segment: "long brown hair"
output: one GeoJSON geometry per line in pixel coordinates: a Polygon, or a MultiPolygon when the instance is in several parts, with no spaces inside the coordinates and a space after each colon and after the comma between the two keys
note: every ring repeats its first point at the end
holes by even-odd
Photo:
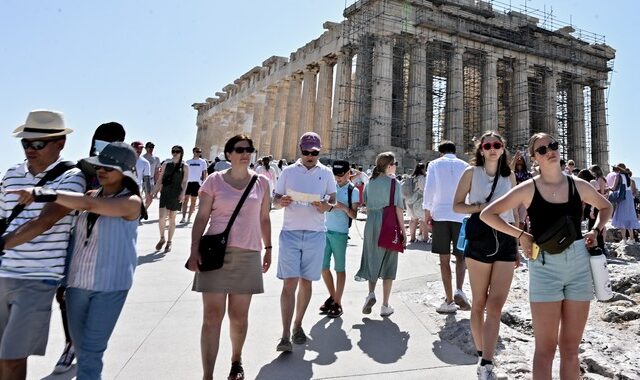
{"type": "Polygon", "coordinates": [[[503,152],[499,159],[498,165],[498,169],[501,177],[507,177],[511,175],[511,169],[508,164],[507,157],[506,141],[501,135],[494,131],[486,131],[478,140],[476,144],[475,157],[471,160],[471,164],[475,166],[484,167],[484,157],[482,154],[482,147],[484,140],[488,137],[495,137],[502,143],[503,147],[503,152]]]}
{"type": "Polygon", "coordinates": [[[395,162],[395,155],[391,151],[378,154],[375,161],[376,165],[373,170],[371,179],[375,179],[380,175],[385,173],[387,168],[391,163],[395,162]]]}

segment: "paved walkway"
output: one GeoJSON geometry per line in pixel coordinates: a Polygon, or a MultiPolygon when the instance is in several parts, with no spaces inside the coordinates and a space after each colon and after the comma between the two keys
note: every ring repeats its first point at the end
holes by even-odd
{"type": "MultiPolygon", "coordinates": [[[[294,353],[280,355],[275,350],[281,330],[279,300],[281,281],[275,277],[278,247],[278,235],[282,220],[282,211],[271,211],[274,248],[273,266],[265,276],[265,293],[254,297],[251,306],[249,331],[243,354],[245,372],[248,379],[391,379],[400,376],[404,379],[475,379],[475,357],[467,355],[454,346],[439,339],[440,326],[446,318],[435,313],[433,305],[424,305],[409,294],[440,278],[437,258],[429,252],[426,244],[414,244],[401,256],[391,302],[396,312],[389,318],[380,318],[381,283],[377,292],[379,300],[372,314],[365,316],[360,312],[368,285],[351,280],[359,265],[362,246],[361,233],[364,229],[364,221],[359,221],[352,228],[347,260],[347,284],[343,301],[344,315],[336,320],[318,315],[317,308],[327,297],[323,282],[314,283],[313,295],[303,326],[310,338],[305,346],[294,345],[294,353]]],[[[149,221],[140,227],[138,242],[139,262],[133,286],[104,358],[103,379],[201,379],[199,340],[202,307],[199,295],[191,291],[193,275],[183,267],[189,253],[191,227],[181,226],[177,229],[172,252],[165,254],[154,250],[158,238],[157,205],[154,201],[149,221]]],[[[28,379],[75,379],[75,368],[63,375],[49,375],[64,345],[64,338],[58,308],[55,302],[47,353],[46,357],[32,357],[29,361],[28,379]]],[[[226,379],[230,366],[230,346],[227,321],[225,320],[214,379],[226,379]]],[[[459,312],[455,317],[448,317],[447,322],[468,320],[469,312],[459,312]]],[[[436,282],[431,288],[436,292],[443,292],[436,282]]]]}

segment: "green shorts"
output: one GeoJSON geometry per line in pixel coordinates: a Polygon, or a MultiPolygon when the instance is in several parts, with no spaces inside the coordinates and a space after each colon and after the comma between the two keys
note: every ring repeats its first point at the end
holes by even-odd
{"type": "Polygon", "coordinates": [[[334,258],[334,270],[337,272],[345,272],[347,243],[348,239],[348,234],[334,231],[326,231],[326,243],[324,253],[323,270],[330,268],[330,263],[332,254],[334,258]]]}
{"type": "Polygon", "coordinates": [[[593,299],[594,290],[590,264],[590,257],[585,245],[584,238],[576,241],[564,251],[558,254],[544,253],[544,265],[541,251],[536,260],[529,261],[529,296],[530,302],[555,302],[564,300],[581,301],[589,301],[593,299]]]}

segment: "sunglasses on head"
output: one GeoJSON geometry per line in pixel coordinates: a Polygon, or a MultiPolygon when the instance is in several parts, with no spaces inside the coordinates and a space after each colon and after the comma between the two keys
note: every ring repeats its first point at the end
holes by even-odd
{"type": "Polygon", "coordinates": [[[231,150],[234,152],[238,154],[249,153],[253,153],[255,152],[255,148],[253,147],[235,147],[231,150]]]}
{"type": "Polygon", "coordinates": [[[311,155],[312,156],[318,156],[320,152],[315,150],[311,151],[303,150],[301,151],[302,155],[307,156],[311,155]]]}
{"type": "Polygon", "coordinates": [[[97,165],[93,165],[93,168],[96,170],[94,171],[103,170],[107,172],[111,172],[115,170],[114,168],[108,167],[97,165]]]}
{"type": "Polygon", "coordinates": [[[41,150],[45,148],[48,144],[49,142],[56,141],[55,139],[53,140],[33,140],[21,139],[21,143],[23,147],[25,150],[29,148],[33,149],[34,150],[41,150]]]}
{"type": "Polygon", "coordinates": [[[503,146],[504,145],[500,142],[496,141],[492,143],[487,142],[487,143],[482,144],[482,148],[485,150],[490,150],[492,147],[494,150],[498,150],[502,148],[503,146]]]}
{"type": "Polygon", "coordinates": [[[548,151],[557,151],[559,148],[559,143],[556,141],[550,143],[546,146],[541,146],[533,151],[541,155],[545,155],[548,151]]]}

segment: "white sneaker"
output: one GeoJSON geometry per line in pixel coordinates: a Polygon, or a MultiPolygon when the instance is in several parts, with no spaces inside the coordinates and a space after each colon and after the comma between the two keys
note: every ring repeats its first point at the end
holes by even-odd
{"type": "Polygon", "coordinates": [[[370,314],[372,310],[372,307],[376,302],[375,294],[372,292],[368,294],[369,295],[365,298],[365,302],[362,311],[363,314],[370,314]]]}
{"type": "Polygon", "coordinates": [[[457,309],[457,305],[453,302],[447,303],[445,300],[440,306],[436,308],[436,312],[443,314],[449,314],[456,313],[457,309]]]}
{"type": "Polygon", "coordinates": [[[394,313],[394,309],[390,305],[388,306],[382,305],[381,307],[380,316],[385,317],[387,317],[393,314],[394,313]]]}
{"type": "Polygon", "coordinates": [[[468,299],[465,294],[461,289],[457,289],[454,296],[454,302],[459,306],[461,310],[467,311],[471,309],[471,305],[468,299]]]}
{"type": "Polygon", "coordinates": [[[490,364],[485,364],[487,365],[481,366],[479,365],[477,369],[478,379],[479,380],[497,380],[497,375],[493,372],[494,366],[490,364]]]}

